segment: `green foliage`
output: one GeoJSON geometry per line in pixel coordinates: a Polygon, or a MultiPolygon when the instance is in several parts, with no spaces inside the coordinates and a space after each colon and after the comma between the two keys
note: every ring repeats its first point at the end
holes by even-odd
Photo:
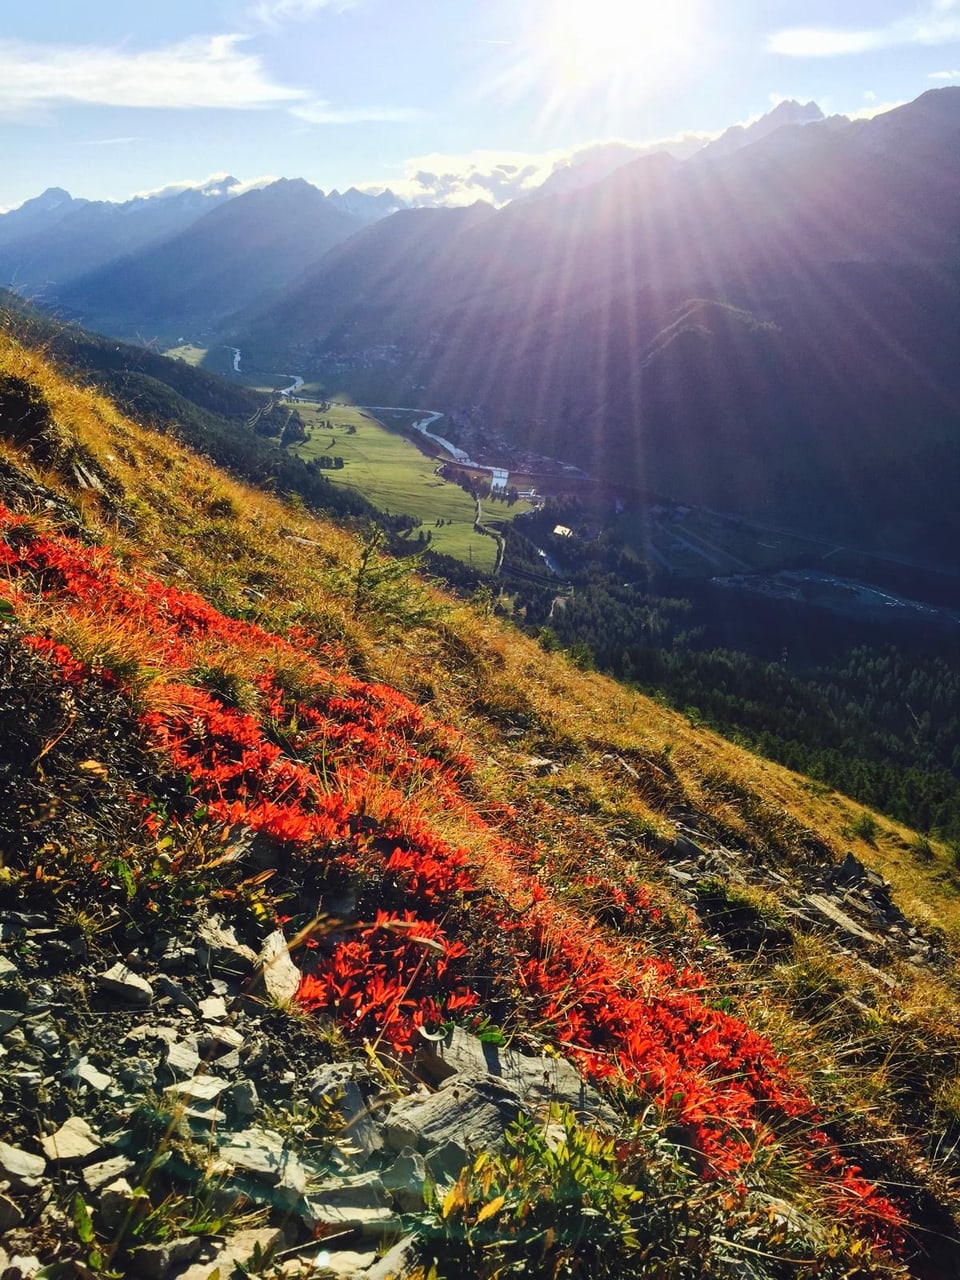
{"type": "Polygon", "coordinates": [[[881,829],[875,818],[869,812],[863,811],[849,824],[848,830],[850,835],[861,840],[870,845],[875,845],[881,829]]]}
{"type": "MultiPolygon", "coordinates": [[[[500,1153],[478,1153],[451,1187],[429,1190],[427,1210],[418,1224],[423,1265],[417,1275],[435,1280],[504,1280],[515,1275],[537,1280],[777,1280],[807,1273],[835,1280],[899,1275],[899,1270],[837,1224],[818,1221],[812,1200],[808,1212],[743,1185],[736,1189],[705,1180],[681,1158],[681,1150],[643,1118],[629,1138],[618,1140],[580,1123],[568,1108],[553,1107],[542,1124],[523,1115],[508,1131],[500,1153]]],[[[785,1174],[795,1185],[797,1170],[785,1174]]]]}
{"type": "Polygon", "coordinates": [[[643,1192],[621,1180],[614,1140],[579,1125],[571,1111],[555,1112],[547,1127],[522,1116],[508,1132],[501,1155],[479,1154],[444,1195],[433,1192],[428,1251],[435,1257],[442,1275],[489,1277],[518,1273],[593,1278],[620,1276],[641,1245],[634,1218],[643,1192]]]}
{"type": "Polygon", "coordinates": [[[413,577],[419,563],[416,557],[397,559],[384,554],[385,533],[378,525],[373,525],[361,546],[360,555],[350,583],[354,617],[364,616],[411,627],[419,626],[438,617],[438,605],[430,599],[413,577]]]}

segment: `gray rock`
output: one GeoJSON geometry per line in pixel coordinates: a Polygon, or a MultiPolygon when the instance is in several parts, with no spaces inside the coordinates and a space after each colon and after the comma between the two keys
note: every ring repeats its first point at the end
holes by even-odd
{"type": "Polygon", "coordinates": [[[220,1159],[231,1167],[272,1185],[279,1184],[283,1178],[288,1159],[283,1137],[274,1131],[253,1127],[238,1134],[229,1135],[220,1147],[220,1159]]]}
{"type": "Polygon", "coordinates": [[[134,1051],[143,1048],[145,1042],[161,1041],[167,1044],[175,1043],[180,1037],[175,1027],[151,1023],[132,1027],[123,1038],[122,1045],[127,1050],[134,1051]]]}
{"type": "Polygon", "coordinates": [[[300,1211],[301,1218],[308,1230],[319,1231],[324,1235],[350,1231],[365,1240],[380,1240],[396,1235],[400,1228],[400,1219],[390,1208],[358,1207],[340,1203],[336,1204],[328,1202],[317,1196],[306,1196],[300,1211]]]}
{"type": "Polygon", "coordinates": [[[249,1080],[241,1080],[230,1087],[227,1097],[238,1117],[243,1118],[250,1118],[254,1116],[259,1106],[259,1097],[254,1083],[249,1080]]]}
{"type": "Polygon", "coordinates": [[[0,1235],[20,1226],[24,1219],[24,1215],[17,1204],[5,1194],[0,1193],[0,1235]]]}
{"type": "Polygon", "coordinates": [[[103,990],[116,995],[128,1003],[138,1006],[148,1006],[153,998],[153,991],[149,982],[132,971],[125,965],[119,962],[102,974],[98,975],[97,984],[103,990]]]}
{"type": "Polygon", "coordinates": [[[364,1208],[388,1208],[390,1204],[390,1197],[379,1174],[371,1172],[358,1175],[344,1177],[320,1183],[315,1189],[316,1196],[327,1204],[364,1208]]]}
{"type": "Polygon", "coordinates": [[[198,952],[196,948],[186,944],[177,938],[166,938],[159,950],[156,946],[153,951],[157,958],[157,963],[162,969],[172,971],[195,971],[198,967],[198,952]]]}
{"type": "Polygon", "coordinates": [[[200,1013],[206,1023],[224,1022],[228,1015],[226,1004],[222,996],[214,995],[199,1002],[200,1013]]]}
{"type": "MultiPolygon", "coordinates": [[[[368,1268],[376,1262],[377,1255],[375,1250],[360,1252],[352,1250],[331,1250],[322,1248],[311,1258],[305,1257],[290,1260],[281,1270],[281,1276],[288,1276],[293,1280],[308,1274],[318,1280],[364,1280],[367,1274],[368,1268]]],[[[316,1245],[311,1245],[310,1249],[316,1249],[316,1245]]]]}
{"type": "Polygon", "coordinates": [[[194,1075],[189,1079],[168,1086],[164,1089],[164,1093],[192,1099],[201,1102],[211,1102],[216,1100],[224,1091],[230,1087],[230,1082],[210,1074],[194,1075]]]}
{"type": "Polygon", "coordinates": [[[17,966],[5,957],[0,956],[0,978],[10,977],[18,972],[17,966]]]}
{"type": "Polygon", "coordinates": [[[132,1057],[122,1060],[118,1065],[118,1071],[121,1081],[131,1092],[142,1093],[152,1089],[156,1082],[156,1067],[154,1062],[144,1057],[132,1057]]]}
{"type": "Polygon", "coordinates": [[[827,925],[859,941],[877,945],[881,944],[879,937],[863,928],[844,912],[827,896],[816,894],[809,894],[803,900],[806,906],[827,925]]]}
{"type": "Polygon", "coordinates": [[[415,1269],[418,1259],[418,1246],[416,1237],[411,1235],[398,1242],[376,1263],[366,1272],[366,1280],[397,1280],[408,1275],[415,1269]]]}
{"type": "Polygon", "coordinates": [[[206,1057],[212,1057],[231,1051],[238,1051],[244,1046],[244,1036],[233,1027],[224,1025],[207,1024],[204,1029],[204,1034],[200,1040],[199,1045],[200,1052],[206,1057]]]}
{"type": "Polygon", "coordinates": [[[89,1192],[95,1193],[119,1179],[127,1176],[135,1167],[133,1161],[124,1156],[119,1155],[98,1163],[84,1167],[82,1174],[83,1180],[89,1192]]]}
{"type": "Polygon", "coordinates": [[[281,1007],[287,1007],[294,999],[299,988],[301,973],[291,960],[286,939],[281,930],[276,930],[268,936],[264,943],[259,959],[260,975],[266,995],[274,1003],[281,1007]]]}
{"type": "Polygon", "coordinates": [[[255,1257],[262,1263],[267,1260],[271,1252],[281,1240],[281,1230],[273,1228],[255,1228],[236,1233],[228,1238],[223,1244],[210,1251],[212,1256],[205,1260],[194,1262],[184,1270],[177,1272],[177,1280],[222,1280],[233,1275],[238,1268],[249,1268],[255,1257]]]}
{"type": "Polygon", "coordinates": [[[137,1275],[147,1280],[164,1280],[172,1269],[192,1262],[200,1252],[203,1246],[202,1237],[192,1236],[173,1239],[154,1244],[143,1245],[133,1250],[130,1256],[131,1263],[137,1275]]]}
{"type": "Polygon", "coordinates": [[[101,1150],[103,1144],[86,1120],[79,1116],[71,1116],[55,1133],[40,1139],[45,1154],[50,1161],[69,1163],[83,1160],[101,1150]]]}
{"type": "Polygon", "coordinates": [[[424,1185],[427,1169],[423,1158],[414,1148],[406,1147],[400,1153],[395,1160],[382,1174],[382,1181],[385,1188],[392,1196],[396,1208],[403,1213],[420,1212],[424,1206],[424,1185]]]}
{"type": "Polygon", "coordinates": [[[227,1119],[226,1113],[218,1108],[215,1102],[205,1101],[196,1101],[188,1099],[182,1103],[182,1115],[196,1128],[207,1130],[212,1130],[213,1126],[225,1123],[227,1119]]]}
{"type": "Polygon", "coordinates": [[[199,1014],[200,1009],[198,1004],[180,984],[174,981],[164,974],[158,974],[155,980],[158,988],[162,995],[169,999],[175,1006],[188,1009],[194,1013],[199,1014]]]}
{"type": "Polygon", "coordinates": [[[419,1049],[415,1061],[417,1071],[433,1083],[441,1083],[456,1075],[491,1075],[513,1089],[528,1109],[554,1102],[569,1106],[580,1115],[603,1119],[614,1125],[617,1117],[602,1101],[598,1093],[584,1083],[575,1068],[564,1059],[523,1055],[494,1044],[483,1042],[460,1028],[455,1028],[444,1041],[427,1043],[419,1049]]]}
{"type": "Polygon", "coordinates": [[[239,1070],[240,1066],[240,1059],[239,1055],[234,1049],[215,1058],[211,1065],[218,1073],[225,1074],[231,1074],[239,1070]]]}
{"type": "Polygon", "coordinates": [[[432,1180],[438,1185],[451,1184],[457,1180],[463,1170],[470,1162],[470,1154],[460,1142],[449,1140],[431,1152],[424,1162],[432,1180]]]}
{"type": "Polygon", "coordinates": [[[165,1057],[166,1066],[174,1076],[180,1079],[188,1079],[194,1076],[200,1065],[200,1056],[195,1046],[188,1041],[179,1041],[167,1046],[165,1057]]]}
{"type": "Polygon", "coordinates": [[[407,1145],[425,1154],[451,1140],[457,1141],[469,1151],[494,1148],[502,1141],[504,1131],[521,1114],[520,1096],[507,1085],[489,1076],[458,1075],[445,1082],[437,1093],[428,1097],[413,1097],[403,1100],[391,1109],[385,1125],[386,1146],[399,1153],[407,1145]]]}
{"type": "Polygon", "coordinates": [[[78,1083],[82,1083],[99,1092],[108,1088],[113,1082],[113,1077],[99,1070],[84,1057],[75,1065],[70,1074],[78,1083]]]}
{"type": "Polygon", "coordinates": [[[10,1010],[0,1010],[0,1035],[5,1035],[17,1026],[22,1019],[23,1014],[19,1012],[10,1010]]]}
{"type": "Polygon", "coordinates": [[[49,1054],[56,1053],[60,1047],[60,1037],[52,1024],[48,1022],[39,1022],[28,1026],[27,1034],[31,1041],[49,1054]]]}
{"type": "Polygon", "coordinates": [[[338,1131],[338,1136],[346,1138],[359,1157],[364,1160],[383,1150],[383,1138],[366,1102],[361,1086],[373,1080],[364,1064],[332,1063],[316,1068],[306,1082],[308,1095],[314,1103],[321,1103],[324,1099],[335,1100],[343,1122],[343,1128],[338,1131]]]}
{"type": "Polygon", "coordinates": [[[134,1202],[134,1191],[127,1179],[121,1176],[101,1190],[97,1206],[100,1218],[107,1230],[114,1233],[120,1230],[126,1221],[134,1202]]]}
{"type": "Polygon", "coordinates": [[[9,1258],[8,1263],[3,1272],[3,1280],[31,1280],[42,1270],[42,1265],[39,1259],[33,1255],[14,1255],[9,1258]]]}
{"type": "Polygon", "coordinates": [[[233,928],[224,924],[220,917],[211,917],[200,924],[198,933],[201,955],[205,963],[213,969],[238,974],[249,974],[254,971],[257,961],[256,953],[249,947],[239,942],[233,928]]]}

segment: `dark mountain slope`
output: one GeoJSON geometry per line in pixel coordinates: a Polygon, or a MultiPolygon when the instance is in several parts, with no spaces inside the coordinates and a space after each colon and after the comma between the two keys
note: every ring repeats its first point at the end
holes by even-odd
{"type": "Polygon", "coordinates": [[[283,179],[265,188],[250,191],[214,210],[177,235],[144,252],[109,265],[57,291],[57,301],[66,313],[80,317],[87,327],[127,337],[146,329],[174,336],[192,327],[205,326],[290,284],[312,262],[363,226],[360,216],[345,212],[306,181],[283,179]]]}
{"type": "Polygon", "coordinates": [[[519,445],[583,464],[597,473],[694,501],[816,529],[864,545],[956,561],[955,483],[960,473],[960,365],[956,263],[960,257],[960,89],[935,91],[878,119],[839,129],[830,121],[783,128],[732,154],[680,162],[665,156],[645,157],[583,190],[516,204],[460,227],[437,210],[442,236],[429,253],[431,224],[411,212],[406,232],[420,236],[417,260],[406,258],[391,219],[377,240],[353,240],[322,262],[294,292],[248,327],[242,338],[342,383],[439,407],[478,406],[519,445]],[[694,299],[734,305],[703,310],[669,344],[661,338],[694,299]]]}

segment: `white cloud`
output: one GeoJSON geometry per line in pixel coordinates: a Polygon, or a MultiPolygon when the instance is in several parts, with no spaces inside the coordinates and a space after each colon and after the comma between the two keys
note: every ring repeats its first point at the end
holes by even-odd
{"type": "Polygon", "coordinates": [[[956,0],[933,0],[909,16],[879,27],[855,29],[833,28],[790,28],[776,32],[768,38],[767,47],[770,52],[793,57],[831,57],[857,54],[910,45],[940,45],[960,40],[960,3],[956,0]]]}
{"type": "Polygon", "coordinates": [[[136,136],[121,136],[86,140],[82,145],[93,146],[111,146],[116,145],[131,144],[143,141],[142,137],[136,136]]]}
{"type": "Polygon", "coordinates": [[[257,21],[269,25],[275,25],[288,20],[299,20],[308,19],[325,9],[341,12],[353,7],[357,0],[258,0],[250,11],[250,16],[257,21]]]}
{"type": "Polygon", "coordinates": [[[206,195],[214,195],[228,189],[235,196],[251,190],[269,185],[278,180],[276,176],[263,176],[242,182],[225,172],[216,172],[200,180],[189,179],[171,182],[157,188],[132,193],[128,198],[133,199],[161,198],[177,195],[189,190],[197,190],[206,195]]]}
{"type": "Polygon", "coordinates": [[[852,121],[859,120],[869,120],[905,105],[906,99],[881,103],[874,103],[859,109],[842,113],[848,119],[852,121]]]}
{"type": "Polygon", "coordinates": [[[408,162],[403,176],[383,184],[366,184],[364,189],[378,191],[387,186],[397,195],[415,205],[466,206],[480,199],[499,206],[531,193],[554,176],[554,189],[579,185],[577,171],[581,168],[585,181],[601,178],[619,166],[643,155],[666,150],[681,158],[691,155],[717,134],[690,133],[642,144],[613,140],[596,141],[574,149],[554,150],[542,153],[486,150],[460,154],[433,153],[416,157],[408,162]]]}
{"type": "Polygon", "coordinates": [[[65,103],[95,104],[132,108],[192,108],[255,109],[298,102],[308,97],[307,91],[271,82],[257,57],[241,50],[243,37],[231,33],[193,38],[160,48],[136,52],[120,47],[39,45],[0,39],[0,113],[24,113],[65,103]]]}
{"type": "Polygon", "coordinates": [[[422,118],[423,113],[419,109],[387,106],[379,107],[335,108],[325,101],[312,101],[291,107],[290,113],[303,121],[313,124],[349,124],[369,122],[394,123],[406,123],[422,118]]]}
{"type": "Polygon", "coordinates": [[[960,70],[946,70],[929,73],[929,78],[937,80],[950,81],[960,79],[960,70]]]}

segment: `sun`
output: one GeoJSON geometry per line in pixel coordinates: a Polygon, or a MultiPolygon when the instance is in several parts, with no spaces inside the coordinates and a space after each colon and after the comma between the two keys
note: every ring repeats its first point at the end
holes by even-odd
{"type": "Polygon", "coordinates": [[[670,83],[672,77],[687,69],[702,39],[705,23],[701,0],[553,0],[537,33],[539,58],[555,92],[577,99],[598,93],[634,99],[650,96],[670,83]]]}

